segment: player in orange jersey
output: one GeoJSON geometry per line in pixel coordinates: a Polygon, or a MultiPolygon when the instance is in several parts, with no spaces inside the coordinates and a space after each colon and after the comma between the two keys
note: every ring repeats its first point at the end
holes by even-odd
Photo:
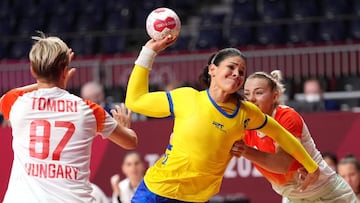
{"type": "Polygon", "coordinates": [[[346,202],[348,203],[357,202],[356,198],[350,187],[346,183],[339,175],[326,164],[316,147],[308,129],[302,117],[293,109],[287,106],[281,104],[280,99],[285,89],[281,81],[281,71],[274,71],[270,74],[263,72],[257,72],[250,75],[247,79],[244,86],[244,95],[246,99],[259,107],[263,112],[272,117],[297,138],[311,156],[318,164],[320,171],[320,177],[316,182],[304,190],[300,190],[299,186],[306,173],[303,169],[301,164],[283,151],[273,139],[262,133],[255,130],[246,131],[243,141],[235,144],[232,149],[232,153],[237,156],[243,156],[253,162],[257,168],[272,185],[273,188],[276,192],[284,197],[284,202],[292,202],[296,203],[309,202],[346,202]]]}
{"type": "Polygon", "coordinates": [[[130,124],[130,115],[122,105],[112,111],[114,119],[100,106],[92,102],[71,94],[65,90],[67,81],[74,73],[75,69],[69,69],[69,64],[74,54],[62,40],[56,37],[45,37],[42,33],[42,37],[33,37],[36,41],[29,54],[30,62],[30,71],[36,80],[35,84],[11,90],[2,96],[0,102],[0,111],[10,123],[12,128],[14,157],[11,174],[7,191],[3,202],[75,202],[95,202],[95,198],[91,196],[92,188],[89,181],[90,171],[90,161],[92,140],[98,134],[127,149],[134,149],[137,145],[137,136],[135,132],[128,128],[130,124]]]}

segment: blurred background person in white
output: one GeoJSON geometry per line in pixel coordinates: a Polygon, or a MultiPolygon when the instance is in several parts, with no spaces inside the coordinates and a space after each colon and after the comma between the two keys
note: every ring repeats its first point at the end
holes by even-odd
{"type": "Polygon", "coordinates": [[[116,174],[111,177],[111,185],[113,190],[112,201],[114,203],[130,203],[133,196],[138,186],[143,178],[145,170],[144,162],[140,154],[135,151],[131,151],[125,155],[122,164],[122,171],[126,178],[122,180],[121,179],[119,174],[116,174]]]}

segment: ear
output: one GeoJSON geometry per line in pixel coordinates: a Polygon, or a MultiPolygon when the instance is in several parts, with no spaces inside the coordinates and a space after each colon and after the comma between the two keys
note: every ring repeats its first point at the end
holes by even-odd
{"type": "Polygon", "coordinates": [[[63,80],[66,80],[68,73],[69,70],[67,66],[62,70],[61,77],[63,80]]]}
{"type": "Polygon", "coordinates": [[[34,71],[32,65],[30,65],[30,71],[32,76],[33,76],[36,80],[37,76],[34,71]]]}
{"type": "Polygon", "coordinates": [[[274,91],[273,96],[273,101],[274,103],[279,102],[280,98],[280,95],[278,91],[274,91]]]}
{"type": "Polygon", "coordinates": [[[208,74],[212,77],[217,67],[215,64],[210,64],[208,68],[208,74]]]}

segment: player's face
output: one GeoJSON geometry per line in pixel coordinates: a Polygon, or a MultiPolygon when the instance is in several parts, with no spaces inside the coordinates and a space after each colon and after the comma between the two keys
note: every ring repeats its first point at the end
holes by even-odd
{"type": "Polygon", "coordinates": [[[244,85],[244,95],[246,99],[247,100],[253,103],[259,107],[262,111],[263,112],[269,115],[271,115],[274,108],[274,105],[277,100],[277,93],[271,89],[269,85],[267,80],[259,78],[250,78],[252,79],[247,79],[244,85]]]}
{"type": "Polygon", "coordinates": [[[143,177],[144,169],[144,165],[143,163],[138,156],[139,155],[134,154],[130,154],[132,155],[128,155],[124,161],[122,168],[123,172],[126,176],[127,178],[132,179],[140,179],[143,177]]]}
{"type": "Polygon", "coordinates": [[[360,178],[360,173],[356,168],[354,164],[348,163],[346,164],[339,164],[338,167],[338,172],[340,176],[344,178],[346,182],[350,185],[354,192],[360,192],[359,190],[360,178]]]}
{"type": "Polygon", "coordinates": [[[237,56],[232,56],[234,57],[229,57],[220,62],[218,66],[214,65],[215,64],[210,65],[209,69],[209,73],[211,76],[211,85],[222,90],[223,91],[229,94],[231,94],[239,90],[243,84],[245,76],[246,69],[246,65],[244,60],[241,57],[237,56]]]}

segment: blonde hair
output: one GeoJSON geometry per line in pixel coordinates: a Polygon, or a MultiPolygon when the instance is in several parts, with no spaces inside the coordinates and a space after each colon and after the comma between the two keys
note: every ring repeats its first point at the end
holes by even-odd
{"type": "Polygon", "coordinates": [[[250,75],[249,75],[247,79],[258,78],[267,80],[269,85],[273,91],[277,91],[279,95],[279,102],[278,100],[276,104],[280,104],[280,99],[281,97],[284,93],[286,89],[285,90],[285,86],[282,82],[282,74],[280,70],[274,70],[269,74],[265,72],[256,72],[250,75]]]}
{"type": "Polygon", "coordinates": [[[29,57],[32,70],[35,75],[36,79],[44,80],[48,82],[56,82],[59,80],[61,73],[64,69],[64,68],[68,66],[70,61],[69,57],[70,55],[70,49],[60,38],[56,37],[46,37],[44,33],[39,32],[40,36],[34,36],[31,38],[37,42],[33,45],[29,54],[29,57]]]}

